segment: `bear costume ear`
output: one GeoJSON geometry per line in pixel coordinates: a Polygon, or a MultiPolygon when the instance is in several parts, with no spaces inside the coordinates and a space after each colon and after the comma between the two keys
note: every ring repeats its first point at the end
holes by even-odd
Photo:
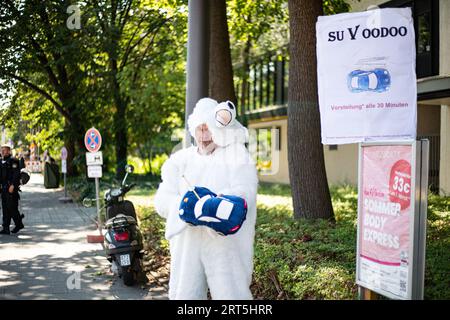
{"type": "Polygon", "coordinates": [[[226,102],[228,106],[231,110],[235,109],[235,105],[230,101],[228,101],[226,102]]]}

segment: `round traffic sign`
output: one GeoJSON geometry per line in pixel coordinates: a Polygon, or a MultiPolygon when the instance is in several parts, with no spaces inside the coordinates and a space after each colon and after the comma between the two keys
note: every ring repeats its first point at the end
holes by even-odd
{"type": "Polygon", "coordinates": [[[68,153],[66,148],[64,145],[61,150],[61,160],[67,160],[68,153]]]}
{"type": "Polygon", "coordinates": [[[100,133],[97,129],[93,128],[87,130],[84,141],[86,149],[90,152],[97,152],[101,147],[102,143],[102,139],[100,133]]]}

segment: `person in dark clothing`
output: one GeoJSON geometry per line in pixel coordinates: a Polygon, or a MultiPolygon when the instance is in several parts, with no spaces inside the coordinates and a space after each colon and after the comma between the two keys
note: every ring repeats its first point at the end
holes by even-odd
{"type": "Polygon", "coordinates": [[[20,169],[22,169],[26,168],[25,160],[23,156],[21,156],[19,160],[20,165],[20,169]]]}
{"type": "Polygon", "coordinates": [[[1,193],[3,217],[3,229],[0,234],[10,234],[10,228],[11,219],[15,222],[15,227],[11,232],[15,233],[24,228],[22,221],[22,217],[19,212],[18,207],[20,179],[20,164],[19,160],[11,156],[11,149],[9,145],[1,145],[1,153],[2,157],[0,165],[0,175],[1,193]]]}

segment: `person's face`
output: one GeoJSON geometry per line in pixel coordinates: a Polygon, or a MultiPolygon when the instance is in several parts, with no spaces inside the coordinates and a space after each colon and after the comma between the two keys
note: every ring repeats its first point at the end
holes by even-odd
{"type": "Polygon", "coordinates": [[[10,155],[11,154],[11,150],[10,149],[6,147],[2,147],[1,149],[1,153],[2,157],[6,157],[10,155]]]}
{"type": "Polygon", "coordinates": [[[207,124],[204,124],[197,126],[195,133],[195,139],[197,143],[200,152],[203,153],[209,153],[213,151],[215,147],[215,143],[214,145],[212,138],[212,135],[208,128],[207,124]]]}
{"type": "Polygon", "coordinates": [[[210,131],[209,130],[207,125],[206,124],[202,124],[202,125],[197,126],[196,131],[196,140],[198,143],[207,142],[212,142],[212,136],[210,131]]]}

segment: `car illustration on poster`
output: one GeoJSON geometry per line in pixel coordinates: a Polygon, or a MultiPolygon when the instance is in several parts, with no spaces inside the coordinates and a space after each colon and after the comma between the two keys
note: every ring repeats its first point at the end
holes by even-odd
{"type": "Polygon", "coordinates": [[[369,71],[365,70],[355,70],[349,73],[347,77],[347,81],[349,90],[354,93],[364,92],[368,91],[373,92],[384,92],[389,90],[391,83],[391,78],[388,70],[381,68],[377,68],[369,71]]]}

